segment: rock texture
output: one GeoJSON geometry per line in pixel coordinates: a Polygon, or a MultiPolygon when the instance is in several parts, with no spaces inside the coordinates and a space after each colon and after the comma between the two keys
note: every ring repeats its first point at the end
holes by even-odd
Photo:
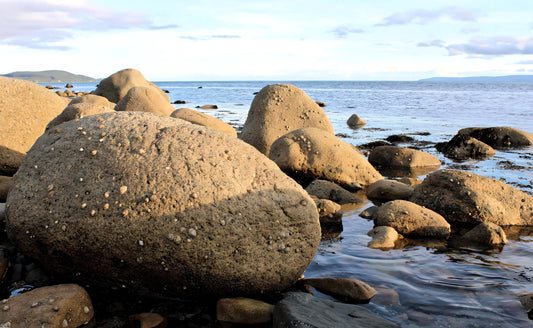
{"type": "Polygon", "coordinates": [[[11,185],[12,179],[12,177],[8,176],[1,176],[0,174],[0,203],[4,203],[6,201],[8,192],[11,185]]]}
{"type": "Polygon", "coordinates": [[[352,114],[347,121],[347,125],[351,128],[358,128],[366,124],[366,122],[356,114],[352,114]]]}
{"type": "Polygon", "coordinates": [[[159,88],[150,86],[135,86],[130,88],[124,97],[119,101],[115,107],[115,111],[135,111],[148,112],[168,116],[175,110],[166,94],[163,94],[159,88]]]}
{"type": "Polygon", "coordinates": [[[389,226],[393,228],[399,233],[406,236],[423,237],[431,237],[446,238],[450,233],[450,226],[442,216],[435,212],[405,200],[394,200],[386,203],[380,206],[374,218],[374,222],[376,226],[389,226]]]}
{"type": "Polygon", "coordinates": [[[311,196],[314,201],[317,208],[319,214],[319,218],[322,229],[329,230],[342,231],[342,221],[343,211],[340,205],[330,200],[326,199],[320,199],[315,196],[311,196]]]}
{"type": "Polygon", "coordinates": [[[241,139],[257,148],[261,152],[268,156],[271,144],[277,139],[288,132],[305,127],[314,127],[323,130],[334,135],[333,127],[324,111],[302,90],[290,84],[276,84],[264,87],[255,97],[251,105],[247,118],[240,135],[241,139]]]}
{"type": "Polygon", "coordinates": [[[467,135],[483,142],[494,148],[498,148],[515,147],[533,145],[533,134],[511,127],[492,127],[484,128],[475,127],[458,130],[458,134],[463,135],[467,135]]]}
{"type": "Polygon", "coordinates": [[[381,179],[381,174],[350,144],[343,141],[332,134],[318,128],[302,128],[283,135],[273,143],[270,150],[269,156],[280,168],[298,181],[303,182],[318,179],[328,180],[350,189],[359,189],[381,179]]]}
{"type": "Polygon", "coordinates": [[[0,174],[5,175],[12,175],[16,172],[26,153],[30,148],[38,137],[43,133],[48,122],[62,112],[69,100],[58,96],[52,91],[35,83],[0,76],[0,174]]]}
{"type": "Polygon", "coordinates": [[[114,112],[114,108],[105,105],[90,103],[84,103],[83,102],[79,103],[69,104],[60,114],[47,124],[46,131],[62,123],[72,120],[78,119],[86,116],[109,112],[114,112]]]}
{"type": "Polygon", "coordinates": [[[282,290],[298,279],[315,255],[321,236],[317,210],[313,201],[305,191],[262,154],[246,143],[218,131],[172,118],[143,112],[116,112],[89,116],[62,124],[59,132],[54,129],[40,137],[28,154],[13,182],[7,201],[7,233],[21,251],[57,273],[102,284],[133,289],[140,287],[171,294],[181,294],[185,297],[262,294],[282,290]]]}
{"type": "Polygon", "coordinates": [[[503,229],[499,226],[495,224],[491,223],[480,223],[472,229],[459,238],[458,243],[464,245],[469,245],[490,247],[503,245],[507,243],[507,238],[505,233],[503,229]]]}
{"type": "Polygon", "coordinates": [[[321,199],[327,199],[339,204],[343,205],[344,204],[363,203],[363,200],[362,200],[354,194],[349,191],[330,181],[317,179],[311,182],[305,189],[309,194],[317,197],[321,199]]]}
{"type": "Polygon", "coordinates": [[[172,112],[170,116],[176,118],[182,119],[192,123],[200,125],[209,127],[236,137],[237,137],[237,132],[232,126],[225,122],[217,118],[210,116],[206,114],[192,109],[186,108],[181,108],[172,112]]]}
{"type": "Polygon", "coordinates": [[[0,327],[79,327],[89,322],[92,318],[94,314],[92,304],[88,294],[82,287],[72,284],[65,284],[38,288],[4,300],[0,302],[0,327]]]}
{"type": "Polygon", "coordinates": [[[150,87],[148,86],[155,87],[166,98],[166,102],[171,103],[167,94],[154,84],[146,80],[140,71],[133,69],[125,69],[115,73],[104,79],[98,84],[97,89],[92,92],[92,94],[105,97],[111,102],[118,103],[127,93],[132,87],[139,86],[150,87]]]}
{"type": "Polygon", "coordinates": [[[488,222],[503,226],[517,225],[522,226],[528,226],[533,225],[533,197],[500,181],[472,173],[456,170],[439,170],[428,175],[420,185],[416,187],[410,200],[415,203],[428,208],[442,215],[450,223],[456,222],[460,223],[473,224],[488,222]]]}
{"type": "Polygon", "coordinates": [[[318,291],[327,295],[329,295],[345,303],[368,303],[370,300],[376,293],[375,289],[364,282],[353,278],[310,278],[303,280],[303,283],[312,286],[318,291]]]}
{"type": "Polygon", "coordinates": [[[366,193],[367,197],[371,199],[383,201],[387,201],[401,199],[408,199],[413,192],[414,188],[410,186],[400,182],[392,180],[383,179],[373,183],[367,188],[366,193]]]}
{"type": "Polygon", "coordinates": [[[476,159],[480,159],[493,156],[495,155],[495,150],[491,147],[483,142],[469,136],[462,134],[457,134],[448,142],[441,145],[437,147],[437,150],[443,153],[447,157],[453,159],[462,160],[472,158],[476,159]]]}
{"type": "Polygon", "coordinates": [[[441,163],[435,156],[418,150],[397,146],[380,146],[373,149],[369,155],[368,160],[372,165],[387,168],[407,169],[417,167],[434,167],[435,169],[439,167],[441,163]]]}
{"type": "Polygon", "coordinates": [[[251,325],[271,322],[274,306],[264,302],[252,299],[239,297],[240,298],[225,298],[218,300],[216,308],[217,316],[217,320],[230,323],[251,325]]]}
{"type": "Polygon", "coordinates": [[[401,237],[395,229],[391,227],[387,226],[378,226],[370,230],[367,234],[373,239],[366,245],[371,248],[382,249],[390,249],[395,247],[395,242],[401,237]]]}
{"type": "Polygon", "coordinates": [[[108,107],[109,107],[113,110],[116,105],[116,103],[111,102],[106,98],[105,97],[92,94],[88,94],[72,99],[68,105],[71,105],[79,103],[87,103],[91,104],[102,105],[108,107]]]}

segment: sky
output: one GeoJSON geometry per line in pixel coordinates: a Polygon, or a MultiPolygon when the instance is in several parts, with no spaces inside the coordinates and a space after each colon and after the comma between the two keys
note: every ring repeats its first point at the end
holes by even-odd
{"type": "Polygon", "coordinates": [[[102,79],[124,68],[136,68],[150,81],[265,80],[394,80],[408,81],[437,76],[459,77],[463,76],[533,74],[533,0],[375,0],[175,0],[169,1],[121,0],[0,0],[0,75],[16,71],[34,71],[58,69],[102,79]]]}

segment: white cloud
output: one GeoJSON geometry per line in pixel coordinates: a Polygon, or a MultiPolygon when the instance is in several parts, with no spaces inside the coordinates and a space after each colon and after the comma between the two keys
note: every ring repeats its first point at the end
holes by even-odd
{"type": "Polygon", "coordinates": [[[427,10],[423,9],[413,10],[395,13],[384,18],[382,23],[376,25],[380,26],[401,25],[412,23],[423,24],[427,24],[443,17],[445,17],[455,21],[476,21],[476,16],[474,13],[458,7],[447,7],[437,10],[427,10]]]}
{"type": "Polygon", "coordinates": [[[446,48],[451,56],[468,54],[466,55],[475,55],[498,56],[505,55],[528,54],[533,54],[533,37],[525,38],[521,38],[502,36],[496,37],[480,37],[471,39],[468,43],[454,44],[447,45],[446,48]]]}

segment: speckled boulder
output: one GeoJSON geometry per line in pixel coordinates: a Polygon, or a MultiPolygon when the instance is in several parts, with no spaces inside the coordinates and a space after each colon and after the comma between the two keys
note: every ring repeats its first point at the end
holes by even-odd
{"type": "Polygon", "coordinates": [[[105,97],[111,102],[118,103],[127,93],[132,87],[139,86],[151,86],[156,88],[166,99],[170,103],[168,95],[153,83],[146,80],[140,71],[131,68],[119,71],[104,79],[98,84],[97,89],[92,92],[92,94],[105,97]]]}
{"type": "Polygon", "coordinates": [[[148,112],[161,115],[170,116],[175,109],[170,102],[165,94],[162,94],[158,88],[149,86],[136,86],[131,88],[123,98],[119,101],[115,107],[115,111],[135,111],[148,112]]]}
{"type": "Polygon", "coordinates": [[[416,187],[410,200],[422,206],[429,208],[445,217],[448,222],[454,222],[472,224],[477,224],[483,222],[488,222],[503,226],[517,225],[522,226],[533,226],[533,197],[501,181],[468,172],[456,170],[439,170],[428,175],[420,185],[416,187]]]}
{"type": "Polygon", "coordinates": [[[372,165],[379,167],[388,168],[407,169],[417,167],[432,167],[437,169],[441,164],[438,158],[428,153],[409,148],[397,146],[380,146],[373,149],[369,155],[368,160],[372,165]]]}
{"type": "Polygon", "coordinates": [[[320,241],[320,228],[317,210],[312,199],[298,184],[284,174],[275,164],[254,148],[238,139],[221,132],[173,118],[142,112],[116,112],[88,116],[75,121],[69,121],[41,136],[30,151],[15,177],[7,201],[7,233],[22,252],[39,261],[48,269],[75,279],[87,279],[94,284],[118,286],[134,289],[140,287],[163,293],[180,294],[184,297],[240,295],[250,295],[278,291],[287,287],[299,277],[314,257],[320,241]]]}
{"type": "Polygon", "coordinates": [[[370,184],[382,178],[381,174],[359,153],[354,146],[341,140],[334,135],[318,128],[302,128],[285,134],[272,144],[269,156],[279,167],[297,180],[302,182],[322,179],[334,182],[350,189],[357,189],[370,184]]]}
{"type": "Polygon", "coordinates": [[[114,108],[105,105],[90,103],[82,103],[78,103],[70,104],[56,117],[51,121],[50,121],[46,127],[46,131],[47,130],[58,125],[67,121],[78,119],[85,116],[93,115],[108,112],[114,112],[114,108]]]}
{"type": "Polygon", "coordinates": [[[210,116],[206,114],[192,109],[186,108],[180,108],[171,113],[171,117],[182,119],[195,124],[206,126],[231,135],[237,138],[237,132],[232,126],[225,122],[217,118],[210,116]]]}
{"type": "Polygon", "coordinates": [[[11,175],[15,173],[23,159],[25,154],[30,148],[38,137],[43,133],[48,122],[58,115],[65,107],[68,103],[68,99],[59,96],[52,91],[35,83],[0,76],[0,174],[7,175],[11,175]]]}
{"type": "Polygon", "coordinates": [[[290,84],[276,84],[264,87],[255,97],[251,105],[247,118],[240,135],[241,139],[257,148],[261,152],[267,155],[269,154],[271,144],[277,139],[288,132],[305,127],[314,127],[323,130],[334,135],[334,130],[332,125],[324,111],[302,90],[290,84]]]}
{"type": "Polygon", "coordinates": [[[475,127],[458,130],[458,134],[467,135],[481,141],[490,146],[497,148],[516,147],[533,145],[533,134],[525,131],[510,127],[490,127],[484,128],[475,127]]]}

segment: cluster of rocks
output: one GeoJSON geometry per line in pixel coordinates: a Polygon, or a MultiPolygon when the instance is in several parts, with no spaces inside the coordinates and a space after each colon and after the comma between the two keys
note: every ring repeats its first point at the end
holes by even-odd
{"type": "MultiPolygon", "coordinates": [[[[5,202],[6,235],[23,256],[36,260],[44,270],[63,280],[102,289],[125,290],[171,298],[217,300],[217,320],[248,324],[273,321],[275,327],[397,326],[359,306],[326,301],[295,290],[312,288],[346,303],[367,303],[376,293],[373,288],[355,279],[300,279],[315,255],[323,232],[328,229],[342,230],[342,205],[363,203],[353,192],[362,189],[380,206],[371,214],[376,226],[369,234],[374,237],[369,247],[392,248],[400,237],[449,238],[453,224],[480,224],[470,233],[457,238],[457,244],[472,241],[471,235],[485,236],[477,243],[495,245],[506,241],[501,225],[533,225],[533,197],[503,183],[465,172],[439,169],[439,159],[419,150],[389,145],[372,148],[367,160],[355,147],[335,136],[331,123],[320,105],[295,86],[284,84],[268,85],[255,96],[240,136],[229,123],[188,108],[174,109],[166,92],[144,78],[138,70],[125,69],[102,80],[94,92],[67,101],[50,90],[28,82],[0,77],[0,175],[0,202],[5,202]],[[431,173],[418,185],[383,179],[382,173],[389,169],[431,173]],[[242,297],[270,298],[277,299],[271,304],[242,297]],[[321,319],[307,316],[310,312],[321,313],[321,319]],[[27,113],[28,121],[16,119],[27,113]]],[[[0,312],[0,325],[36,324],[69,327],[103,324],[92,317],[95,311],[85,291],[77,284],[61,284],[39,288],[4,300],[0,312]]],[[[166,327],[167,318],[141,312],[129,317],[131,326],[166,327]]],[[[513,138],[489,136],[505,146],[517,144],[513,134],[505,130],[513,138]]],[[[355,127],[364,124],[360,118],[351,116],[349,125],[355,127]]],[[[482,133],[473,128],[469,133],[481,139],[482,133]]],[[[10,256],[1,256],[0,269],[10,256]]]]}

